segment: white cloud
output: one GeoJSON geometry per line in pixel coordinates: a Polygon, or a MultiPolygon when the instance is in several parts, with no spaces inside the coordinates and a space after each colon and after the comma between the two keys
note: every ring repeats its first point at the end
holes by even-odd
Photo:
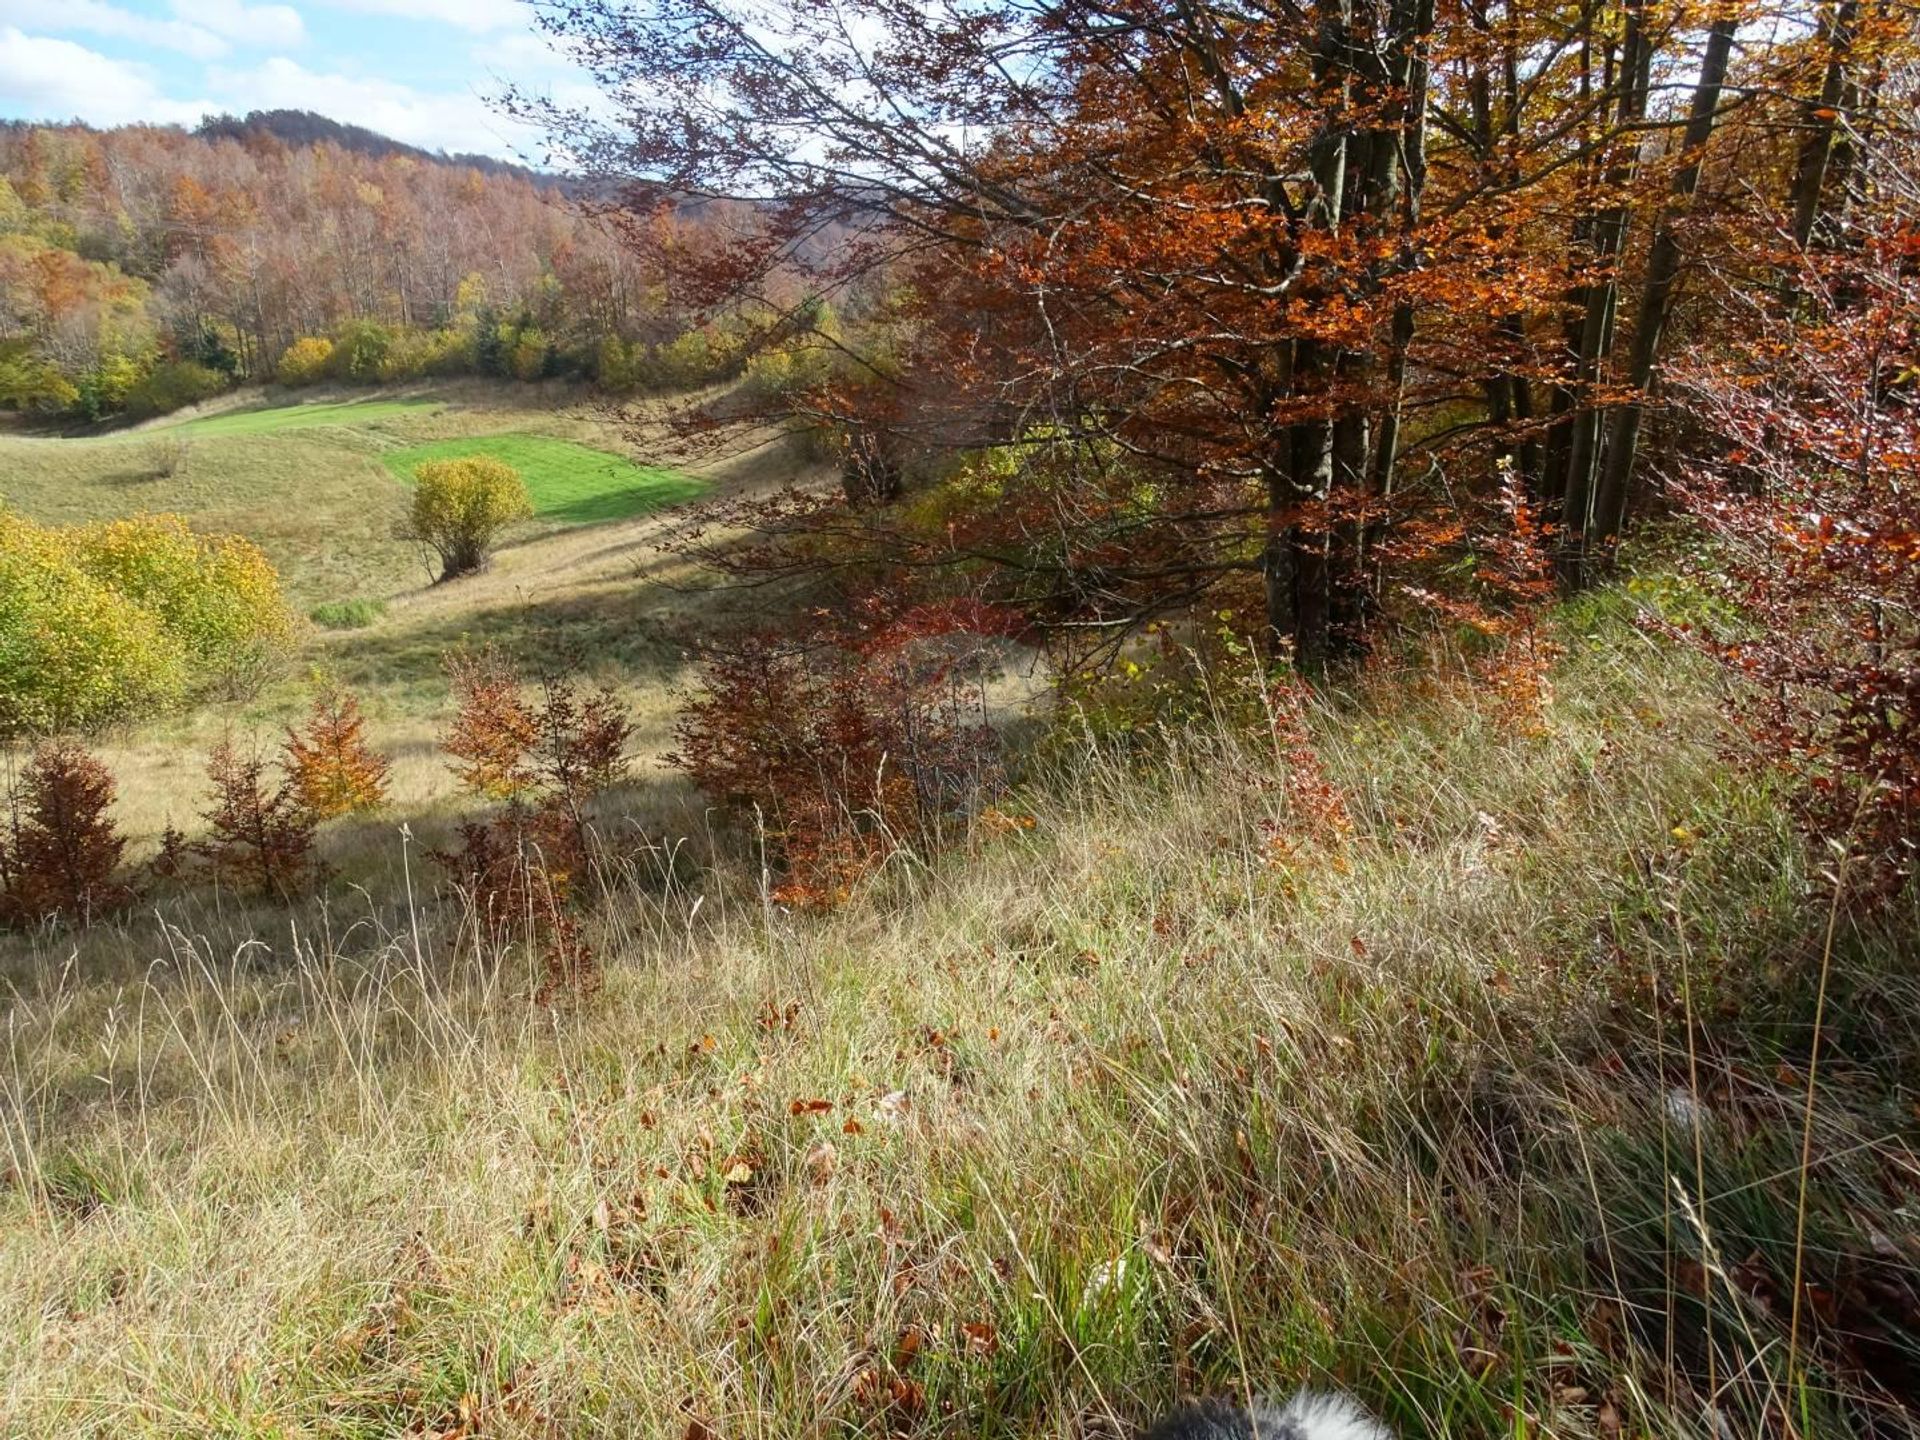
{"type": "Polygon", "coordinates": [[[182,101],[166,98],[144,66],[112,59],[66,39],[26,35],[14,26],[0,26],[0,94],[7,97],[8,118],[61,121],[77,118],[102,126],[130,123],[193,124],[214,106],[202,101],[182,101]]]}
{"type": "Polygon", "coordinates": [[[493,110],[481,95],[468,91],[426,92],[392,80],[315,72],[286,57],[275,57],[247,70],[212,66],[205,77],[208,87],[219,97],[221,107],[238,113],[253,109],[290,108],[306,109],[359,125],[424,148],[486,153],[514,159],[523,151],[538,159],[538,136],[493,110]]]}
{"type": "Polygon", "coordinates": [[[469,52],[477,65],[488,71],[513,76],[556,72],[579,73],[570,59],[542,34],[526,31],[493,36],[474,44],[469,52]]]}
{"type": "Polygon", "coordinates": [[[230,48],[227,39],[185,12],[199,7],[176,5],[180,18],[168,20],[140,14],[97,0],[61,0],[50,4],[43,0],[0,0],[0,20],[32,25],[36,31],[89,34],[175,51],[203,60],[224,56],[230,48]]]}
{"type": "Polygon", "coordinates": [[[180,20],[202,27],[243,47],[280,50],[300,46],[307,39],[301,14],[291,6],[283,4],[247,5],[241,0],[173,0],[173,10],[180,20]]]}
{"type": "MultiPolygon", "coordinates": [[[[134,60],[114,58],[67,39],[29,33],[5,20],[20,11],[16,0],[0,0],[0,116],[53,122],[76,118],[98,126],[137,123],[196,125],[206,114],[282,108],[304,109],[363,126],[421,147],[542,161],[543,138],[536,128],[514,122],[489,103],[506,78],[523,78],[561,103],[593,107],[604,99],[583,74],[529,33],[475,36],[469,50],[476,63],[472,86],[442,91],[419,89],[403,81],[309,67],[282,53],[254,62],[231,55],[206,64],[195,81],[134,60]]],[[[257,44],[277,33],[290,40],[305,36],[298,12],[284,6],[243,4],[243,0],[176,0],[179,12],[218,27],[238,44],[257,44]]],[[[63,0],[70,17],[74,9],[112,10],[94,0],[63,0]]],[[[151,25],[193,27],[182,21],[148,20],[151,25]]],[[[224,48],[224,37],[206,29],[205,37],[224,48]]],[[[129,31],[121,39],[140,43],[129,31]]]]}
{"type": "Polygon", "coordinates": [[[364,13],[435,22],[454,26],[470,32],[483,33],[521,27],[528,23],[531,12],[518,0],[329,0],[337,7],[364,13]]]}

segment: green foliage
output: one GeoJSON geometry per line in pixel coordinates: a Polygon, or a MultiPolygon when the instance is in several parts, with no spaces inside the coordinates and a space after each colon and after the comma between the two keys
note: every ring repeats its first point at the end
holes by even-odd
{"type": "Polygon", "coordinates": [[[199,403],[218,395],[228,388],[230,378],[215,369],[190,361],[173,361],[160,364],[127,393],[125,407],[129,414],[143,418],[164,414],[199,403]]]}
{"type": "Polygon", "coordinates": [[[336,335],[330,369],[333,378],[360,383],[374,383],[380,379],[380,369],[394,343],[394,331],[387,326],[371,320],[357,320],[345,325],[336,335]]]}
{"type": "Polygon", "coordinates": [[[618,393],[634,389],[637,378],[634,350],[618,336],[610,335],[602,338],[595,353],[593,377],[602,389],[618,393]]]}
{"type": "Polygon", "coordinates": [[[385,616],[387,607],[384,601],[372,598],[358,597],[348,600],[322,603],[309,611],[309,619],[315,624],[327,630],[344,631],[367,628],[385,616]]]}
{"type": "Polygon", "coordinates": [[[221,373],[233,382],[241,378],[242,366],[241,356],[235,346],[237,334],[233,327],[218,324],[203,317],[198,323],[177,334],[175,344],[180,357],[221,373]]]}
{"type": "Polygon", "coordinates": [[[430,375],[448,375],[460,373],[471,368],[473,349],[471,337],[455,330],[408,330],[395,331],[390,346],[377,367],[378,378],[387,384],[423,378],[430,375]]]}
{"type": "Polygon", "coordinates": [[[527,327],[503,336],[504,359],[507,370],[515,379],[528,382],[544,378],[552,372],[553,350],[547,338],[538,328],[527,327]]]}
{"type": "Polygon", "coordinates": [[[442,581],[482,568],[498,535],[512,523],[531,518],[534,512],[525,482],[513,467],[490,456],[478,455],[460,459],[426,461],[415,470],[415,485],[403,531],[406,537],[430,547],[440,559],[442,581]]]}
{"type": "Polygon", "coordinates": [[[332,339],[308,336],[299,338],[282,353],[276,369],[276,375],[281,384],[289,386],[303,386],[317,383],[326,378],[331,368],[335,348],[332,339]]]}
{"type": "Polygon", "coordinates": [[[31,341],[22,339],[0,342],[0,406],[35,414],[56,414],[75,409],[82,393],[58,368],[34,353],[31,341]]]}
{"type": "Polygon", "coordinates": [[[105,355],[81,378],[75,403],[89,418],[98,419],[126,408],[130,398],[143,380],[143,367],[139,360],[124,353],[110,353],[105,355]]]}
{"type": "Polygon", "coordinates": [[[709,383],[724,373],[730,360],[726,350],[704,331],[691,330],[665,345],[655,347],[637,377],[642,384],[665,389],[685,388],[709,383]]]}

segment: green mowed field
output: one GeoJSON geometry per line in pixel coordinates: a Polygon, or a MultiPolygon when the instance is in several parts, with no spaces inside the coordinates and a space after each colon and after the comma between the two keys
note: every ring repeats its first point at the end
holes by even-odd
{"type": "Polygon", "coordinates": [[[598,523],[631,517],[694,497],[702,488],[698,481],[670,469],[637,465],[626,458],[573,441],[543,435],[503,434],[436,441],[388,453],[381,457],[388,470],[403,481],[410,480],[415,468],[424,462],[485,455],[512,465],[526,481],[538,518],[569,525],[598,523]]]}
{"type": "Polygon", "coordinates": [[[99,438],[65,439],[0,435],[0,502],[41,523],[70,524],[142,513],[179,512],[198,529],[242,534],[262,545],[298,609],[397,595],[420,588],[431,578],[416,546],[394,537],[406,505],[406,477],[421,460],[486,452],[522,469],[533,495],[538,520],[509,540],[635,516],[697,495],[701,483],[672,470],[639,465],[593,442],[617,443],[605,425],[545,408],[507,403],[520,397],[468,392],[447,396],[324,400],[223,413],[99,438]]]}

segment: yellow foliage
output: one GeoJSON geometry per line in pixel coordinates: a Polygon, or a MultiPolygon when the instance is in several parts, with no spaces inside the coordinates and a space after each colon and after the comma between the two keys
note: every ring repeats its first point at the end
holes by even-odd
{"type": "Polygon", "coordinates": [[[183,640],[169,632],[158,616],[89,574],[77,562],[69,536],[0,511],[0,737],[92,727],[168,708],[179,700],[185,689],[186,651],[183,640]]]}
{"type": "Polygon", "coordinates": [[[334,353],[334,344],[329,338],[308,336],[298,339],[283,352],[276,369],[277,378],[284,385],[299,386],[317,383],[327,375],[334,353]]]}
{"type": "Polygon", "coordinates": [[[295,632],[275,572],[255,545],[234,536],[198,536],[177,516],[142,517],[75,528],[46,527],[0,511],[0,735],[83,729],[168,709],[190,694],[219,686],[232,694],[251,685],[290,648],[295,632]]]}
{"type": "Polygon", "coordinates": [[[237,535],[196,535],[178,515],[154,515],[88,525],[72,533],[76,561],[92,576],[156,615],[188,647],[188,683],[195,688],[214,687],[233,695],[250,689],[291,648],[296,632],[275,571],[257,545],[237,535]]]}
{"type": "Polygon", "coordinates": [[[489,455],[425,462],[415,470],[416,483],[403,532],[434,550],[442,561],[442,580],[481,568],[496,537],[509,525],[532,517],[532,501],[523,479],[513,467],[489,455]]]}

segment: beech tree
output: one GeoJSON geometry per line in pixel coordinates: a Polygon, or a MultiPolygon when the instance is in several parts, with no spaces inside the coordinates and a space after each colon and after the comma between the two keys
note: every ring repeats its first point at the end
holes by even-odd
{"type": "Polygon", "coordinates": [[[1063,0],[1025,8],[893,0],[801,0],[749,10],[726,0],[587,1],[542,11],[622,111],[615,123],[529,104],[634,212],[694,198],[752,202],[756,221],[679,273],[689,294],[711,305],[757,303],[767,343],[786,343],[824,300],[868,321],[819,340],[837,361],[796,408],[891,456],[878,511],[863,469],[840,497],[790,497],[759,515],[771,543],[721,563],[762,573],[888,563],[895,575],[945,575],[1054,629],[1111,644],[1148,619],[1227,599],[1254,605],[1272,645],[1310,668],[1353,648],[1391,589],[1385,569],[1461,543],[1460,499],[1498,493],[1502,467],[1515,471],[1559,535],[1562,580],[1579,585],[1603,566],[1644,483],[1639,461],[1658,411],[1660,363],[1694,264],[1755,262],[1754,220],[1780,221],[1805,192],[1809,146],[1835,146],[1830,69],[1866,64],[1858,19],[1814,23],[1794,7],[1698,0],[1541,5],[1427,0],[1063,0]],[[913,450],[961,454],[974,487],[950,487],[938,527],[886,499],[913,450]],[[837,545],[781,546],[796,529],[837,545]]]}

